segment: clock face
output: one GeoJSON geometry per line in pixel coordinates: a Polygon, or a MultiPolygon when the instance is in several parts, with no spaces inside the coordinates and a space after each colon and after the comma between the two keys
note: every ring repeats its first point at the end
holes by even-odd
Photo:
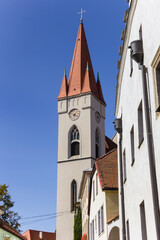
{"type": "Polygon", "coordinates": [[[95,117],[98,124],[99,123],[101,118],[100,114],[97,110],[95,113],[95,117]]]}
{"type": "Polygon", "coordinates": [[[74,109],[69,112],[69,117],[72,118],[70,119],[74,121],[78,119],[80,115],[80,111],[78,109],[74,109]]]}

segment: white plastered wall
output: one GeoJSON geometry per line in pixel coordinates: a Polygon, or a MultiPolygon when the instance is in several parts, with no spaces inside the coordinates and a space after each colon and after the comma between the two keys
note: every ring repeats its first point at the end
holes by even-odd
{"type": "MultiPolygon", "coordinates": [[[[140,147],[138,147],[138,120],[137,111],[140,101],[143,101],[142,80],[141,72],[138,68],[138,64],[133,61],[133,73],[130,78],[130,51],[124,49],[127,53],[125,61],[121,66],[122,70],[124,66],[124,71],[120,71],[119,80],[121,79],[121,88],[119,101],[117,101],[116,110],[116,117],[122,117],[123,123],[123,129],[122,152],[125,148],[126,153],[127,169],[127,180],[124,185],[125,209],[126,220],[129,219],[130,231],[130,239],[141,239],[141,231],[140,208],[139,206],[143,200],[145,204],[147,232],[148,239],[156,239],[155,221],[154,220],[152,197],[150,176],[148,154],[146,138],[146,131],[144,111],[144,106],[143,109],[144,136],[144,140],[140,147]],[[135,141],[135,161],[132,167],[131,164],[130,129],[134,123],[135,141]]],[[[155,109],[155,95],[153,75],[151,64],[156,53],[160,45],[160,33],[159,29],[160,17],[159,11],[160,7],[160,0],[138,0],[133,19],[132,25],[128,26],[128,30],[131,26],[131,31],[128,37],[129,38],[128,47],[132,41],[139,39],[139,29],[142,24],[142,30],[144,54],[144,63],[148,70],[149,91],[150,97],[153,132],[153,136],[155,147],[156,162],[158,186],[160,193],[160,163],[159,159],[160,153],[159,143],[160,133],[160,117],[156,118],[155,109]]],[[[120,218],[121,216],[121,208],[120,210],[120,218]]]]}

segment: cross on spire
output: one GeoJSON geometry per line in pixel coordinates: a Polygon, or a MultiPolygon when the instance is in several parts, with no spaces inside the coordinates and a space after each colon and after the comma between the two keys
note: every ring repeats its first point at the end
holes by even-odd
{"type": "Polygon", "coordinates": [[[86,12],[86,11],[81,8],[81,12],[78,12],[78,14],[81,14],[81,18],[80,20],[82,23],[83,17],[83,13],[86,12]]]}

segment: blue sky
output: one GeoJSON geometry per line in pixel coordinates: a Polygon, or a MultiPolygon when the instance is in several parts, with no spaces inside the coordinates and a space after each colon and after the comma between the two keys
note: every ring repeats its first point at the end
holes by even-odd
{"type": "Polygon", "coordinates": [[[33,229],[45,231],[54,231],[56,227],[56,219],[54,213],[56,213],[57,148],[58,128],[57,103],[57,98],[60,88],[65,66],[68,77],[75,43],[81,16],[76,13],[82,8],[86,10],[83,19],[87,39],[95,75],[99,72],[105,100],[107,104],[106,111],[106,135],[112,138],[114,131],[113,127],[116,87],[117,61],[119,58],[118,51],[121,44],[120,36],[124,25],[123,21],[124,11],[129,7],[125,0],[80,0],[0,0],[0,160],[1,166],[0,183],[9,185],[9,191],[15,203],[14,209],[24,218],[41,215],[54,214],[45,217],[42,221],[37,221],[41,218],[22,219],[22,231],[29,229],[33,229]]]}

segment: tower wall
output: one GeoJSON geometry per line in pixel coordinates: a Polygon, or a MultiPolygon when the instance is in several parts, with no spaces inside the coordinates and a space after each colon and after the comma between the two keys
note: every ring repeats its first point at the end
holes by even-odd
{"type": "Polygon", "coordinates": [[[104,124],[105,116],[105,105],[100,102],[93,94],[89,93],[84,95],[75,96],[71,98],[65,98],[58,101],[59,126],[58,131],[58,165],[57,188],[57,221],[56,236],[57,240],[63,240],[61,239],[69,240],[73,240],[73,234],[74,212],[71,212],[71,185],[73,179],[77,182],[77,201],[79,191],[80,183],[83,171],[92,167],[94,163],[96,155],[95,150],[95,133],[97,128],[99,129],[100,137],[99,156],[103,155],[105,152],[105,128],[104,124]],[[72,128],[74,124],[78,128],[80,135],[80,154],[76,156],[71,157],[70,152],[70,131],[72,128]],[[70,119],[69,112],[74,109],[79,109],[80,114],[78,119],[74,121],[70,119]],[[96,112],[100,113],[100,120],[99,123],[96,119],[96,112]]]}

